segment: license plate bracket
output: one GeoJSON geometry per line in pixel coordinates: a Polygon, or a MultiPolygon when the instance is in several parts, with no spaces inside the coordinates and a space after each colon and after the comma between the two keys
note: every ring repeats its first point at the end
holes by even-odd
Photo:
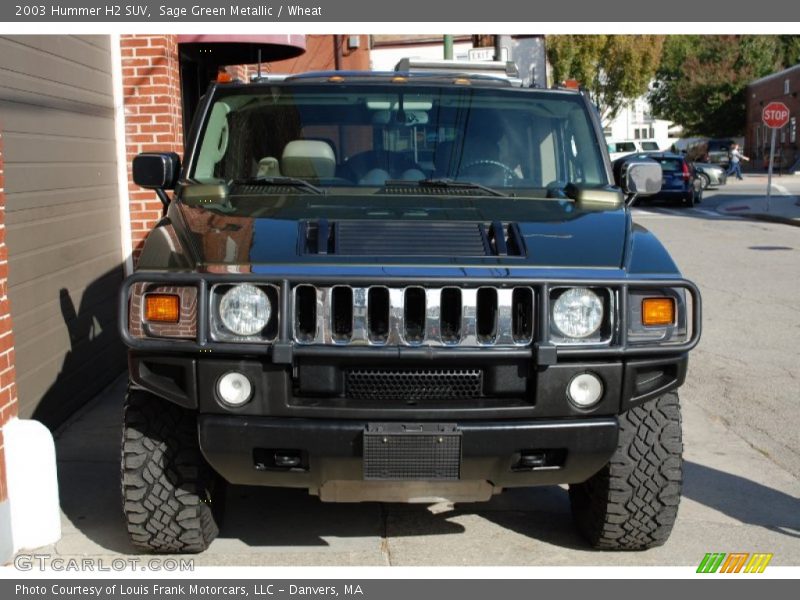
{"type": "Polygon", "coordinates": [[[460,478],[462,434],[455,423],[368,423],[364,431],[363,446],[363,476],[364,480],[429,481],[456,480],[460,478]]]}

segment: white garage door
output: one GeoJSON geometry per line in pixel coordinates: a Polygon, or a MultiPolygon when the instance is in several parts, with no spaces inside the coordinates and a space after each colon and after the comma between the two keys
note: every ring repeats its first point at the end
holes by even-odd
{"type": "Polygon", "coordinates": [[[109,36],[0,36],[0,122],[5,148],[7,245],[9,250],[9,294],[15,336],[17,379],[21,417],[33,416],[51,424],[62,420],[116,377],[124,367],[124,353],[116,331],[115,295],[122,279],[121,254],[110,49],[109,36]]]}

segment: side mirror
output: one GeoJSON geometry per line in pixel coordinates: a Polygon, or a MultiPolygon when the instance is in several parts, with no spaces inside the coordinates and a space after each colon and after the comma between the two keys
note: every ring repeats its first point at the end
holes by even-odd
{"type": "Polygon", "coordinates": [[[661,166],[658,162],[650,160],[632,160],[622,164],[619,173],[617,184],[628,198],[627,203],[630,204],[638,197],[652,195],[657,193],[661,190],[662,182],[662,170],[661,166]]]}
{"type": "Polygon", "coordinates": [[[173,189],[176,185],[181,166],[180,157],[175,153],[142,153],[134,157],[132,164],[133,179],[136,184],[145,188],[157,190],[173,189]]]}

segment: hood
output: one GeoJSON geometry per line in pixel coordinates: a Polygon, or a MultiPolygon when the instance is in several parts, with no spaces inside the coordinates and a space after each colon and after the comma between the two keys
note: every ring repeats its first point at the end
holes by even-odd
{"type": "Polygon", "coordinates": [[[316,197],[273,203],[248,210],[245,204],[236,204],[236,211],[177,203],[200,268],[229,270],[235,266],[254,271],[258,265],[335,265],[384,266],[388,265],[515,267],[564,268],[622,268],[629,224],[625,209],[618,206],[603,210],[589,210],[570,200],[525,200],[510,198],[458,198],[446,201],[428,196],[417,198],[368,199],[369,205],[362,196],[343,203],[339,198],[316,197]]]}

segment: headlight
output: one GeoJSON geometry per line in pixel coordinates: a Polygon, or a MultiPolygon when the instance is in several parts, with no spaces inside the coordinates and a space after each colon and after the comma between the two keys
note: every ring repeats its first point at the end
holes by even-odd
{"type": "Polygon", "coordinates": [[[219,306],[219,312],[222,322],[226,328],[237,335],[248,336],[259,333],[269,322],[271,314],[271,306],[268,298],[264,291],[252,285],[244,284],[233,287],[222,296],[219,306]]]}
{"type": "Polygon", "coordinates": [[[581,339],[589,337],[599,329],[603,320],[603,302],[595,292],[585,288],[570,288],[560,295],[554,303],[552,310],[552,319],[557,330],[566,337],[570,338],[581,339]]]}

